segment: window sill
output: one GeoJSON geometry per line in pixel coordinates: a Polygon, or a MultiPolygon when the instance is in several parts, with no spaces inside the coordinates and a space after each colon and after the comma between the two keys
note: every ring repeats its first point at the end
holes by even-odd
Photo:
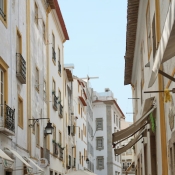
{"type": "Polygon", "coordinates": [[[5,21],[2,17],[1,15],[0,18],[0,22],[1,20],[3,24],[7,29],[7,20],[5,21]]]}
{"type": "Polygon", "coordinates": [[[40,149],[40,146],[38,145],[35,146],[39,149],[40,149]]]}

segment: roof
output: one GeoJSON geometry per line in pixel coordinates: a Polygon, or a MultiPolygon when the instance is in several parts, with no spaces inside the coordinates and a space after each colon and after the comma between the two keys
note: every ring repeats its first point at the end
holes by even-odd
{"type": "Polygon", "coordinates": [[[123,118],[125,118],[125,116],[122,111],[121,108],[120,108],[115,100],[97,100],[93,101],[93,103],[102,102],[106,103],[104,102],[109,103],[111,102],[114,103],[122,115],[123,118]]]}
{"type": "Polygon", "coordinates": [[[68,80],[71,81],[73,81],[73,78],[71,70],[65,68],[68,80]]]}
{"type": "Polygon", "coordinates": [[[64,36],[66,40],[69,40],[69,38],[66,27],[64,21],[60,8],[57,0],[51,0],[49,1],[54,1],[55,9],[60,23],[64,36]]]}
{"type": "Polygon", "coordinates": [[[135,46],[136,37],[137,25],[138,14],[139,4],[139,0],[128,0],[127,17],[127,25],[126,40],[126,44],[125,61],[125,70],[124,81],[124,85],[126,85],[131,84],[132,70],[133,66],[133,62],[135,46]]]}
{"type": "Polygon", "coordinates": [[[87,106],[87,105],[84,99],[83,99],[80,95],[79,98],[81,102],[83,105],[83,106],[87,106]]]}

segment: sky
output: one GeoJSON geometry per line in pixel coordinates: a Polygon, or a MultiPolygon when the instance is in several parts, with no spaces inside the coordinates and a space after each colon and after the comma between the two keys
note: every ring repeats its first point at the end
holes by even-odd
{"type": "Polygon", "coordinates": [[[127,0],[58,0],[64,20],[68,33],[70,39],[64,43],[64,63],[69,64],[73,63],[75,68],[74,69],[73,74],[78,77],[81,78],[89,76],[90,77],[99,77],[99,79],[94,79],[90,80],[91,86],[95,91],[100,92],[104,92],[104,88],[108,88],[113,92],[118,104],[126,117],[126,121],[132,121],[133,114],[125,114],[133,112],[132,105],[132,100],[128,99],[132,97],[131,89],[131,85],[124,86],[124,68],[125,63],[124,58],[126,46],[126,35],[127,13],[127,0]]]}

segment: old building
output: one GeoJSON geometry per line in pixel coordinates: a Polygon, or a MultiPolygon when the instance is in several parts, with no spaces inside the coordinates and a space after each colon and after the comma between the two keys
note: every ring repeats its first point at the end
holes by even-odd
{"type": "MultiPolygon", "coordinates": [[[[117,103],[116,99],[114,97],[113,93],[108,89],[110,88],[106,88],[105,90],[106,91],[101,93],[93,92],[93,108],[94,124],[93,128],[94,132],[93,136],[94,146],[94,167],[95,171],[94,172],[99,175],[120,175],[122,174],[121,157],[114,154],[114,152],[112,148],[112,133],[119,131],[120,131],[121,127],[121,118],[124,118],[124,115],[117,103]]],[[[118,147],[119,145],[120,144],[115,145],[118,147]]]]}
{"type": "Polygon", "coordinates": [[[173,46],[174,41],[175,1],[173,0],[169,1],[157,0],[152,1],[150,0],[143,1],[135,0],[128,0],[128,11],[127,28],[126,43],[125,66],[125,79],[124,84],[126,85],[130,84],[132,86],[133,98],[133,110],[134,114],[133,118],[134,124],[119,133],[113,133],[113,142],[116,143],[120,140],[124,140],[131,136],[135,136],[133,141],[129,142],[125,147],[119,149],[115,149],[115,154],[120,154],[135,145],[135,160],[136,174],[138,175],[142,174],[145,175],[150,174],[154,175],[158,174],[169,175],[173,175],[175,171],[174,166],[175,159],[174,154],[174,96],[172,92],[173,85],[174,79],[174,68],[175,62],[174,58],[175,54],[173,46]]]}

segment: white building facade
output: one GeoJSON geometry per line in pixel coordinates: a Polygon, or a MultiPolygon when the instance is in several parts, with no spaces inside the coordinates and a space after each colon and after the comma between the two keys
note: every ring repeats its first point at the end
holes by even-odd
{"type": "Polygon", "coordinates": [[[100,93],[94,92],[93,95],[93,108],[94,124],[93,129],[94,127],[94,134],[93,138],[94,144],[94,167],[95,171],[94,172],[98,175],[121,175],[122,173],[121,157],[119,156],[115,156],[115,155],[112,148],[111,150],[112,144],[112,133],[120,130],[121,128],[121,118],[125,118],[115,99],[112,92],[107,88],[104,93],[100,93]]]}

